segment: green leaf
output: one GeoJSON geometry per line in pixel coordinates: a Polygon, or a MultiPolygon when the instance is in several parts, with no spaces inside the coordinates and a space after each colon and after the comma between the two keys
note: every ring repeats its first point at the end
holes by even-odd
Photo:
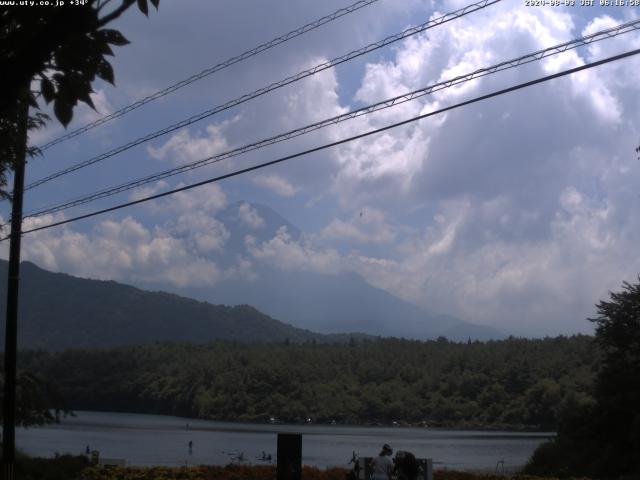
{"type": "Polygon", "coordinates": [[[97,69],[97,75],[103,80],[115,85],[114,80],[114,74],[113,69],[109,62],[103,58],[98,62],[97,69]]]}
{"type": "Polygon", "coordinates": [[[77,95],[79,100],[82,101],[87,104],[94,110],[96,110],[96,109],[90,95],[93,91],[90,86],[91,85],[87,83],[87,85],[82,88],[82,89],[78,91],[77,95]]]}
{"type": "Polygon", "coordinates": [[[119,31],[111,29],[102,29],[95,33],[99,34],[100,38],[104,39],[107,43],[118,46],[122,46],[126,45],[130,43],[119,31]]]}
{"type": "Polygon", "coordinates": [[[83,72],[83,76],[85,80],[93,81],[97,73],[99,62],[103,59],[102,55],[101,55],[93,51],[87,55],[81,67],[81,71],[83,72]]]}
{"type": "Polygon", "coordinates": [[[147,0],[137,0],[138,7],[142,13],[148,16],[148,7],[147,0]]]}
{"type": "Polygon", "coordinates": [[[54,103],[54,112],[59,121],[62,123],[65,128],[70,122],[72,118],[73,114],[73,104],[66,100],[68,99],[57,97],[54,103]]]}
{"type": "Polygon", "coordinates": [[[96,52],[102,55],[107,55],[114,56],[113,50],[111,48],[107,42],[103,39],[97,39],[95,40],[94,41],[94,47],[96,52]]]}
{"type": "Polygon", "coordinates": [[[51,102],[55,96],[55,89],[52,82],[47,78],[43,77],[41,81],[41,92],[43,97],[47,104],[51,102]]]}

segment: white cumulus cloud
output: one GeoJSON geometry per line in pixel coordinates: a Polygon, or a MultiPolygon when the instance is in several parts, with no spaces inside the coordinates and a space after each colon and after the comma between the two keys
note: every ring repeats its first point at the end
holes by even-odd
{"type": "Polygon", "coordinates": [[[276,174],[264,174],[256,177],[253,180],[256,185],[261,186],[283,197],[292,197],[300,190],[291,183],[285,178],[276,174]]]}

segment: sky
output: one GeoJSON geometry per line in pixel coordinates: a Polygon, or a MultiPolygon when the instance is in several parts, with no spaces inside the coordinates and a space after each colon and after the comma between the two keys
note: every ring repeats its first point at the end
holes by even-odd
{"type": "MultiPolygon", "coordinates": [[[[250,280],[262,263],[284,270],[358,274],[369,284],[429,310],[528,336],[591,332],[596,303],[627,281],[637,281],[640,264],[640,164],[634,149],[640,142],[640,58],[633,57],[431,117],[277,165],[130,208],[23,236],[22,257],[52,271],[135,284],[152,280],[159,287],[211,287],[230,278],[250,280]],[[224,254],[229,233],[219,214],[238,201],[240,218],[258,233],[264,222],[251,204],[267,205],[305,233],[297,239],[280,229],[273,238],[247,237],[245,251],[223,265],[214,259],[224,254]]],[[[521,0],[505,0],[267,94],[25,193],[25,213],[218,153],[635,19],[640,11],[634,7],[528,6],[521,0]]],[[[116,87],[96,81],[94,99],[98,114],[84,105],[76,109],[70,131],[202,70],[350,4],[349,0],[239,0],[232,2],[200,0],[164,0],[147,18],[132,9],[114,24],[132,43],[115,51],[116,87]]],[[[52,148],[27,164],[27,183],[378,40],[470,4],[466,1],[380,0],[356,12],[206,78],[120,118],[52,148]]],[[[83,206],[24,222],[26,229],[209,178],[362,133],[503,88],[640,47],[640,33],[633,32],[524,66],[486,76],[397,106],[83,206]]],[[[46,129],[31,134],[30,143],[38,145],[65,133],[53,120],[46,129]]],[[[6,259],[8,247],[3,241],[0,252],[6,259]]],[[[0,212],[7,219],[6,201],[0,212]]]]}

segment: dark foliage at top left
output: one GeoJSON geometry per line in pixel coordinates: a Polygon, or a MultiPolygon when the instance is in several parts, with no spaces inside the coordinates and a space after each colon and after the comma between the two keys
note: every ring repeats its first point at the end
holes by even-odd
{"type": "MultiPolygon", "coordinates": [[[[135,3],[144,14],[148,15],[148,0],[122,0],[115,6],[112,0],[89,0],[85,5],[69,8],[6,6],[0,8],[0,111],[0,195],[6,196],[5,190],[7,169],[12,170],[16,161],[21,161],[21,151],[25,148],[24,137],[18,134],[25,123],[28,131],[41,127],[49,118],[46,114],[37,111],[43,102],[48,104],[53,103],[53,111],[57,119],[66,127],[72,119],[74,107],[81,101],[94,108],[91,97],[93,81],[99,78],[114,85],[115,79],[113,69],[106,57],[113,55],[112,46],[124,46],[129,42],[118,30],[104,28],[135,3]],[[29,114],[29,108],[36,113],[29,114]]],[[[27,155],[38,153],[35,148],[27,148],[27,155]]],[[[149,0],[153,6],[158,7],[159,0],[149,0]]]]}

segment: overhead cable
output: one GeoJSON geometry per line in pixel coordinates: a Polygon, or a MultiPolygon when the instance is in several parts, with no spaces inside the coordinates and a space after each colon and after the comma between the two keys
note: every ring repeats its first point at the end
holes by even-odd
{"type": "Polygon", "coordinates": [[[63,135],[39,147],[41,152],[57,144],[77,136],[105,123],[122,116],[144,105],[174,92],[184,87],[237,63],[247,59],[304,34],[326,24],[378,1],[379,0],[359,0],[353,4],[339,10],[260,45],[239,55],[230,58],[225,61],[205,69],[198,73],[143,98],[110,114],[104,116],[95,121],[63,135]]]}
{"type": "Polygon", "coordinates": [[[25,186],[25,191],[29,190],[59,177],[104,160],[146,142],[190,125],[221,112],[308,77],[403,39],[469,14],[501,1],[502,0],[482,0],[458,10],[446,14],[415,27],[410,28],[379,41],[368,45],[339,57],[320,64],[259,89],[251,93],[246,94],[169,126],[151,133],[106,152],[37,180],[25,186]]]}
{"type": "MultiPolygon", "coordinates": [[[[273,160],[199,182],[110,207],[23,231],[23,234],[30,233],[78,221],[146,202],[213,183],[300,157],[363,138],[445,112],[482,101],[538,84],[605,64],[639,54],[640,48],[624,53],[586,64],[503,89],[427,113],[376,129],[372,130],[344,139],[273,160]]],[[[5,236],[2,241],[11,237],[5,236]]]]}
{"type": "Polygon", "coordinates": [[[447,80],[352,111],[313,123],[293,130],[220,153],[180,166],[169,169],[96,192],[69,200],[26,214],[23,218],[32,218],[61,211],[139,187],[144,185],[189,171],[297,137],[319,129],[401,104],[471,80],[536,61],[588,44],[640,29],[640,19],[569,41],[512,59],[447,80]]]}

